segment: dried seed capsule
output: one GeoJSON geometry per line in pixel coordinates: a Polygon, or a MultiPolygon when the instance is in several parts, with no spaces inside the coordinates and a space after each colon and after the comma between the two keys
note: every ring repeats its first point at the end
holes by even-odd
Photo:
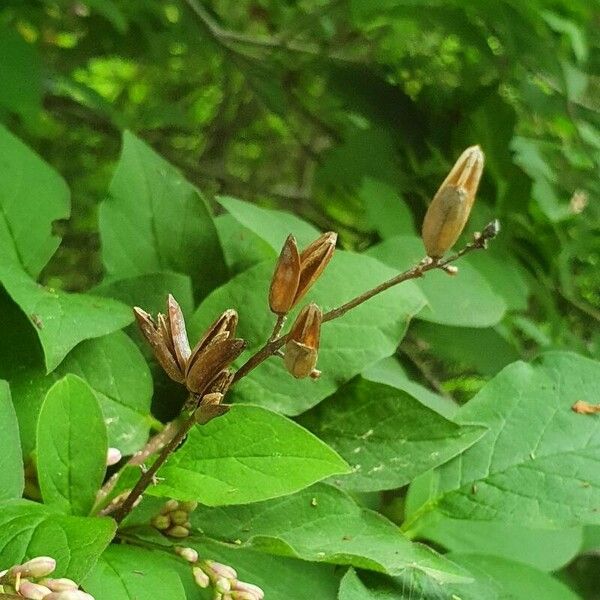
{"type": "Polygon", "coordinates": [[[294,304],[297,304],[301,298],[305,295],[313,284],[319,277],[333,256],[337,240],[337,234],[334,232],[326,232],[319,237],[300,253],[300,258],[301,270],[297,293],[294,299],[294,304]]]}
{"type": "Polygon", "coordinates": [[[196,422],[201,425],[203,425],[214,419],[227,413],[230,409],[230,405],[220,404],[209,404],[205,405],[202,405],[196,409],[194,414],[196,422]]]}
{"type": "Polygon", "coordinates": [[[202,394],[210,383],[215,379],[220,372],[231,364],[242,352],[245,347],[245,341],[236,337],[235,339],[228,339],[218,342],[210,343],[197,354],[191,367],[189,368],[186,379],[186,387],[192,392],[198,394],[202,394]]]}
{"type": "Polygon", "coordinates": [[[185,321],[180,306],[170,293],[168,299],[168,320],[173,348],[176,359],[181,371],[185,372],[187,362],[191,355],[191,351],[186,330],[185,321]]]}
{"type": "Polygon", "coordinates": [[[224,339],[233,338],[237,327],[238,319],[238,313],[233,309],[228,309],[211,325],[200,340],[195,346],[188,361],[186,372],[187,374],[193,367],[197,360],[199,354],[211,344],[224,339]],[[223,336],[224,332],[228,335],[223,336]]]}
{"type": "Polygon", "coordinates": [[[155,356],[159,363],[170,378],[179,383],[184,383],[184,375],[177,362],[177,361],[168,344],[165,337],[164,327],[159,330],[149,314],[138,307],[134,307],[134,314],[142,333],[152,349],[155,356]]]}
{"type": "Polygon", "coordinates": [[[294,377],[299,378],[307,377],[312,373],[317,361],[322,317],[322,312],[316,304],[311,303],[301,311],[293,325],[285,346],[284,363],[287,369],[294,377]]]}
{"type": "Polygon", "coordinates": [[[479,146],[473,146],[463,152],[438,190],[433,199],[425,216],[422,229],[422,237],[428,256],[435,258],[439,258],[456,242],[466,223],[472,207],[483,169],[484,161],[484,155],[479,146]]]}
{"type": "Polygon", "coordinates": [[[284,244],[279,257],[271,282],[269,294],[269,305],[272,312],[283,315],[287,313],[293,306],[300,279],[300,257],[295,238],[290,234],[284,244]]]}

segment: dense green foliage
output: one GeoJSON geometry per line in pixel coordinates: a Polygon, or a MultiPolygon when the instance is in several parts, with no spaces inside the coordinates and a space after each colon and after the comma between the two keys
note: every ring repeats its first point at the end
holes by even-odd
{"type": "Polygon", "coordinates": [[[190,568],[171,551],[175,541],[235,567],[241,577],[264,588],[267,600],[474,599],[600,599],[600,415],[573,412],[575,402],[600,403],[600,3],[596,0],[495,0],[484,3],[384,0],[204,0],[5,0],[0,7],[0,280],[1,286],[0,407],[0,570],[41,554],[57,558],[57,575],[72,577],[99,600],[210,598],[192,581],[190,568]],[[461,258],[456,278],[437,270],[387,291],[324,327],[319,354],[320,380],[294,380],[274,357],[239,382],[227,397],[230,413],[193,430],[117,534],[129,545],[115,544],[115,523],[99,510],[139,478],[139,467],[126,466],[107,500],[95,496],[105,479],[108,446],[131,456],[180,411],[186,393],[163,375],[132,321],[133,304],[157,314],[171,292],[184,310],[192,344],[225,308],[239,310],[238,335],[249,343],[239,365],[266,341],[275,323],[266,299],[276,257],[289,232],[303,248],[326,229],[341,234],[333,261],[306,298],[328,310],[423,259],[420,223],[433,194],[463,148],[480,143],[487,158],[484,176],[463,242],[497,216],[503,228],[488,250],[461,258]],[[167,538],[148,525],[167,498],[203,503],[191,516],[192,535],[185,543],[167,538]]]}

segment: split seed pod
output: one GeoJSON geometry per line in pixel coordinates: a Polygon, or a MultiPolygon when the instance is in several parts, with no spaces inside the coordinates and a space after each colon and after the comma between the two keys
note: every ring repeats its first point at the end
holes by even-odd
{"type": "Polygon", "coordinates": [[[338,235],[332,231],[323,234],[309,245],[306,249],[299,253],[295,238],[291,235],[286,239],[277,263],[272,279],[269,294],[269,304],[272,311],[277,314],[283,315],[290,311],[308,291],[324,270],[333,255],[338,235]]]}
{"type": "Polygon", "coordinates": [[[301,311],[293,325],[285,346],[284,363],[288,371],[296,378],[303,378],[312,374],[317,362],[320,337],[320,330],[322,319],[322,310],[312,302],[301,311]]]}
{"type": "Polygon", "coordinates": [[[422,237],[428,256],[435,259],[443,256],[447,250],[451,248],[460,235],[468,219],[475,197],[484,166],[484,154],[479,146],[473,146],[463,152],[436,193],[425,216],[422,229],[422,237]]]}

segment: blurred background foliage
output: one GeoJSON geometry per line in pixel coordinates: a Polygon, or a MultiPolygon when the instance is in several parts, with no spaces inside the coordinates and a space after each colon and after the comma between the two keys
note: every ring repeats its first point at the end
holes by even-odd
{"type": "MultiPolygon", "coordinates": [[[[341,247],[371,253],[394,267],[395,250],[410,246],[433,193],[460,152],[476,142],[486,150],[487,166],[469,232],[498,216],[504,229],[490,253],[470,261],[458,293],[472,298],[438,296],[430,289],[436,317],[415,322],[398,351],[404,370],[436,393],[464,402],[483,382],[511,361],[553,348],[568,348],[600,360],[600,3],[596,0],[490,0],[483,2],[448,0],[161,0],[3,0],[0,9],[0,119],[66,178],[74,197],[71,219],[55,223],[65,240],[41,277],[46,284],[69,290],[87,290],[102,279],[96,208],[105,195],[119,155],[122,130],[131,129],[185,174],[222,213],[214,196],[227,195],[294,212],[320,228],[339,230],[341,247]],[[503,304],[499,315],[477,319],[478,288],[468,285],[469,268],[484,278],[503,304]],[[452,312],[464,299],[474,318],[463,323],[452,312]]],[[[228,256],[231,270],[240,270],[265,250],[249,231],[225,214],[218,217],[219,234],[240,250],[228,256]]],[[[585,556],[565,575],[583,582],[578,570],[596,568],[585,556]]],[[[400,363],[381,365],[377,377],[393,378],[400,363]]]]}

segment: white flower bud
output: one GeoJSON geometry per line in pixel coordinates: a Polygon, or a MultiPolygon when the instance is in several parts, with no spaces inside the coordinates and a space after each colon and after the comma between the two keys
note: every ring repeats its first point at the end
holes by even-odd
{"type": "Polygon", "coordinates": [[[113,447],[109,447],[107,452],[106,463],[107,466],[111,466],[114,465],[120,461],[122,457],[122,455],[119,449],[113,447]]]}
{"type": "Polygon", "coordinates": [[[95,600],[94,597],[80,590],[64,590],[66,591],[54,592],[44,597],[44,600],[95,600]]]}
{"type": "Polygon", "coordinates": [[[41,584],[47,587],[52,591],[56,592],[70,590],[74,589],[77,590],[79,585],[70,579],[66,578],[59,578],[55,579],[47,578],[40,581],[41,584]]]}
{"type": "Polygon", "coordinates": [[[41,556],[32,559],[20,565],[17,565],[9,569],[9,576],[13,576],[20,572],[21,577],[45,577],[54,571],[56,567],[56,560],[50,557],[41,556]]]}
{"type": "Polygon", "coordinates": [[[50,594],[51,590],[45,586],[40,584],[33,583],[27,580],[25,580],[20,583],[19,588],[19,594],[25,598],[32,600],[41,600],[50,594]]]}
{"type": "Polygon", "coordinates": [[[192,570],[193,577],[197,585],[202,588],[207,588],[210,584],[210,579],[208,575],[199,567],[195,565],[192,570]]]}
{"type": "Polygon", "coordinates": [[[196,550],[192,548],[188,547],[175,547],[175,552],[180,556],[190,563],[194,563],[198,561],[198,554],[196,550]]]}
{"type": "Polygon", "coordinates": [[[232,588],[235,591],[246,592],[252,594],[258,600],[263,600],[264,596],[264,592],[260,587],[253,584],[241,581],[236,581],[232,588]]]}
{"type": "Polygon", "coordinates": [[[211,560],[207,560],[203,563],[219,577],[223,577],[229,579],[237,579],[237,572],[231,567],[227,565],[211,560]]]}
{"type": "Polygon", "coordinates": [[[230,591],[231,589],[231,584],[229,579],[224,577],[219,577],[215,583],[215,590],[220,593],[226,593],[230,591]]]}

